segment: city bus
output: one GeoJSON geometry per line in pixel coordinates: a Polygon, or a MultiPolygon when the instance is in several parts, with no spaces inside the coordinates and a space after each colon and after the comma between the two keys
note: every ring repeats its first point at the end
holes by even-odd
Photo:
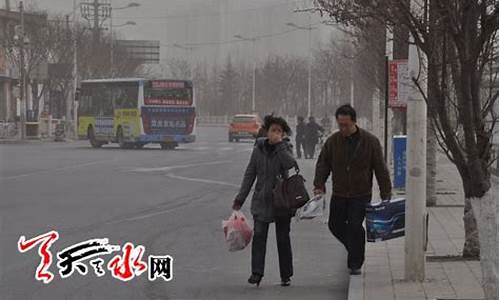
{"type": "Polygon", "coordinates": [[[195,104],[193,84],[188,80],[151,80],[140,78],[124,78],[120,79],[107,79],[85,80],[81,82],[80,95],[78,106],[78,134],[80,139],[88,139],[92,147],[97,148],[109,143],[118,143],[122,149],[141,148],[146,144],[153,143],[160,144],[162,149],[173,149],[181,143],[190,143],[195,141],[195,104]]]}

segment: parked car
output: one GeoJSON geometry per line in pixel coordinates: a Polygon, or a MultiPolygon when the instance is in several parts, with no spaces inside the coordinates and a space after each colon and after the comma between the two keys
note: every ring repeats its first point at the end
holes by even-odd
{"type": "Polygon", "coordinates": [[[230,124],[229,123],[228,138],[230,143],[234,141],[239,142],[240,139],[254,139],[257,137],[259,129],[262,123],[260,119],[257,115],[253,114],[238,114],[234,115],[230,124]]]}

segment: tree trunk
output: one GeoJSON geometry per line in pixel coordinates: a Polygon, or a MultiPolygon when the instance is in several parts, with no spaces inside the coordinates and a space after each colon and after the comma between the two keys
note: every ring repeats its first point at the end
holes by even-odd
{"type": "Polygon", "coordinates": [[[463,250],[463,258],[479,258],[480,251],[479,242],[477,223],[472,209],[471,197],[465,197],[464,210],[464,217],[463,217],[465,233],[465,240],[463,250]]]}
{"type": "Polygon", "coordinates": [[[498,228],[499,224],[498,213],[498,190],[495,192],[492,188],[488,192],[481,197],[475,197],[469,198],[469,201],[472,205],[472,210],[478,222],[479,242],[481,247],[480,260],[483,277],[483,288],[485,295],[485,299],[490,300],[497,300],[499,291],[498,286],[499,277],[498,276],[499,267],[498,252],[498,245],[499,241],[498,236],[498,228]]]}
{"type": "Polygon", "coordinates": [[[430,116],[428,116],[427,127],[427,142],[426,157],[427,161],[426,163],[427,167],[426,184],[426,204],[429,208],[429,206],[435,206],[437,201],[436,192],[436,156],[436,137],[433,130],[432,126],[432,120],[430,116]]]}

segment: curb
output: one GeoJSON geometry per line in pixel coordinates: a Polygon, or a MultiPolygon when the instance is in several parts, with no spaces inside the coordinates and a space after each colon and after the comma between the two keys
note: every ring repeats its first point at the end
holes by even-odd
{"type": "Polygon", "coordinates": [[[348,300],[363,300],[365,299],[364,290],[364,286],[365,268],[363,268],[363,271],[361,275],[350,275],[349,279],[348,294],[348,300]]]}

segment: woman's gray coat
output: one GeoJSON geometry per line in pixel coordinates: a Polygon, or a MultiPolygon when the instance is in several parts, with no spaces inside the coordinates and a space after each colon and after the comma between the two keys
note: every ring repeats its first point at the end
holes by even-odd
{"type": "Polygon", "coordinates": [[[273,189],[277,182],[277,178],[280,174],[285,177],[288,176],[288,170],[298,165],[293,155],[291,144],[286,140],[274,145],[270,145],[267,138],[259,138],[255,145],[241,185],[240,191],[236,197],[235,202],[240,205],[243,205],[254,183],[255,179],[257,179],[253,196],[251,202],[251,212],[255,219],[266,222],[273,222],[274,216],[289,215],[294,215],[296,210],[275,210],[273,206],[273,189]]]}

